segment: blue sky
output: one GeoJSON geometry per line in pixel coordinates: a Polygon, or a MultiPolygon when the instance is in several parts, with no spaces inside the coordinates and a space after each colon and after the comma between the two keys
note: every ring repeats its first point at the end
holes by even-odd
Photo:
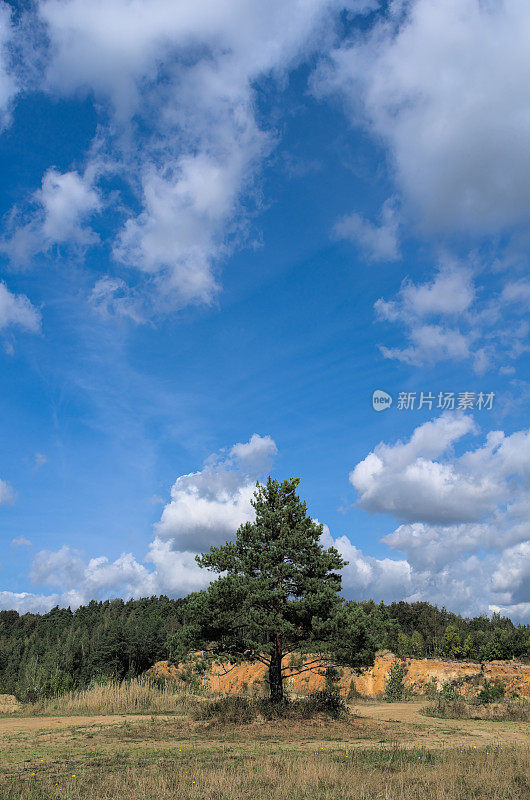
{"type": "Polygon", "coordinates": [[[525,2],[326,0],[277,2],[141,0],[42,0],[34,3],[0,3],[0,212],[0,361],[2,370],[0,448],[1,607],[40,611],[110,597],[166,593],[176,597],[203,586],[208,577],[195,564],[195,553],[228,539],[252,513],[249,501],[255,481],[268,475],[301,477],[300,492],[332,541],[350,562],[343,575],[344,594],[353,598],[428,600],[469,615],[500,610],[518,620],[530,619],[530,493],[529,370],[530,72],[527,50],[530,10],[525,2]],[[371,395],[379,388],[394,398],[389,410],[374,412],[371,395]],[[413,408],[400,408],[400,393],[415,395],[413,408]],[[439,403],[439,393],[454,393],[454,408],[439,403]],[[421,392],[433,395],[432,407],[418,408],[421,392]],[[458,395],[473,393],[466,407],[458,395]]]}

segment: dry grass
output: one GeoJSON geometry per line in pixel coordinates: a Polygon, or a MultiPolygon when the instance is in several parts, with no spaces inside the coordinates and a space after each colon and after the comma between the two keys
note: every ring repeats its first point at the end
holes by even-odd
{"type": "Polygon", "coordinates": [[[148,713],[187,713],[195,703],[194,697],[170,682],[163,683],[144,677],[129,681],[98,684],[87,690],[70,692],[54,698],[49,698],[25,706],[23,713],[35,715],[94,715],[148,713]]]}
{"type": "Polygon", "coordinates": [[[2,800],[43,800],[47,798],[69,798],[73,800],[123,800],[128,797],[150,800],[262,800],[360,800],[474,800],[481,797],[490,800],[527,800],[530,792],[528,753],[521,750],[465,751],[440,752],[379,748],[361,751],[336,750],[301,753],[268,754],[266,750],[243,757],[227,759],[222,750],[211,754],[210,764],[179,756],[138,761],[134,764],[124,762],[108,763],[66,775],[31,775],[15,779],[11,784],[3,786],[2,800]]]}
{"type": "Polygon", "coordinates": [[[440,698],[435,702],[427,706],[422,711],[423,715],[447,719],[460,719],[503,721],[524,722],[530,722],[530,703],[525,700],[510,700],[499,703],[483,705],[466,701],[460,697],[453,700],[447,700],[440,698]]]}
{"type": "MultiPolygon", "coordinates": [[[[346,800],[527,800],[530,796],[530,751],[526,746],[499,746],[510,727],[500,722],[443,724],[445,747],[440,746],[441,722],[423,717],[423,723],[359,718],[352,715],[336,720],[294,720],[256,721],[242,725],[195,720],[191,710],[178,716],[131,717],[116,725],[96,717],[72,720],[68,728],[58,729],[55,720],[44,721],[47,727],[5,729],[1,735],[0,800],[175,800],[346,800]],[[483,748],[485,725],[494,732],[489,745],[483,748]]],[[[179,692],[137,681],[139,685],[105,686],[59,700],[61,712],[69,714],[111,712],[145,710],[138,701],[167,712],[167,704],[199,702],[179,692]]],[[[50,707],[47,712],[57,714],[57,706],[50,707]]]]}

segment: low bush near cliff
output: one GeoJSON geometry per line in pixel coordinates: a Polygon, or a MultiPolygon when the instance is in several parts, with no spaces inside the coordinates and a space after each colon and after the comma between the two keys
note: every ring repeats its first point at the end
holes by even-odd
{"type": "Polygon", "coordinates": [[[273,702],[266,698],[249,698],[238,696],[229,696],[203,704],[195,710],[195,719],[228,724],[247,724],[262,719],[270,721],[275,719],[300,720],[322,717],[337,719],[344,717],[349,713],[342,697],[337,692],[321,691],[304,698],[292,701],[273,702]]]}
{"type": "Polygon", "coordinates": [[[386,682],[385,689],[385,693],[384,697],[387,702],[394,702],[404,699],[406,690],[405,689],[404,680],[406,672],[405,666],[403,662],[397,659],[392,662],[386,682]]]}

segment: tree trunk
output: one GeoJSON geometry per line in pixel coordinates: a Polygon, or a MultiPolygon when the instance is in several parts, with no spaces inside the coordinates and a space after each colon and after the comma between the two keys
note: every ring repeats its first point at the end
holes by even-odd
{"type": "Polygon", "coordinates": [[[274,650],[269,665],[269,676],[270,698],[272,702],[281,702],[283,699],[283,678],[281,669],[282,665],[282,651],[280,638],[277,635],[275,642],[274,650]]]}

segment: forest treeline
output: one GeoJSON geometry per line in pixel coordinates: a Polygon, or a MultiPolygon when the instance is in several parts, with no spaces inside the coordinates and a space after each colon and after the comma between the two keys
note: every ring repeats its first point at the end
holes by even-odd
{"type": "MultiPolygon", "coordinates": [[[[163,596],[127,601],[118,599],[101,602],[94,601],[73,611],[58,607],[45,614],[19,614],[15,611],[0,611],[0,693],[12,693],[22,700],[32,700],[79,688],[86,688],[96,682],[111,678],[121,680],[138,676],[156,662],[170,657],[170,641],[183,623],[188,599],[172,599],[163,596]]],[[[530,626],[516,625],[509,619],[499,615],[465,618],[425,602],[380,604],[369,602],[347,604],[361,611],[379,649],[389,649],[398,656],[437,657],[474,660],[480,662],[501,659],[530,659],[530,626]]]]}

